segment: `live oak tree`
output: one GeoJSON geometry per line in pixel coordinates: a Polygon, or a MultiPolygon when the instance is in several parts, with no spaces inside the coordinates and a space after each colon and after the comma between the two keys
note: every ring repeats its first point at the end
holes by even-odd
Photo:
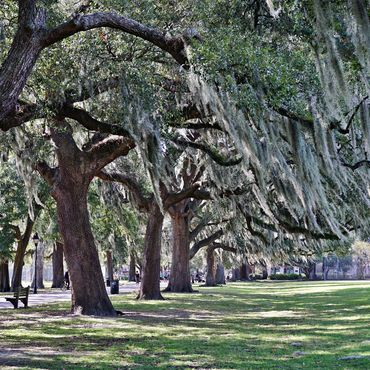
{"type": "Polygon", "coordinates": [[[97,174],[108,164],[118,157],[127,155],[134,146],[133,142],[130,138],[118,136],[109,136],[87,146],[85,150],[77,146],[72,134],[72,129],[64,119],[60,118],[55,120],[55,125],[51,130],[51,138],[55,144],[58,163],[57,167],[51,167],[45,162],[40,162],[37,166],[39,172],[51,187],[51,194],[57,203],[57,209],[59,230],[62,236],[65,256],[72,284],[72,310],[83,314],[94,315],[115,315],[115,311],[107,295],[101,270],[98,253],[90,225],[87,202],[87,194],[90,183],[97,174]]]}
{"type": "MultiPolygon", "coordinates": [[[[236,253],[237,252],[236,248],[230,247],[229,246],[218,243],[212,243],[211,245],[207,247],[206,252],[207,270],[205,286],[215,286],[221,283],[222,285],[225,281],[217,281],[217,270],[218,264],[216,264],[215,257],[215,252],[217,249],[221,249],[225,251],[230,251],[228,252],[236,253]]],[[[220,279],[223,280],[225,279],[220,279]]]]}

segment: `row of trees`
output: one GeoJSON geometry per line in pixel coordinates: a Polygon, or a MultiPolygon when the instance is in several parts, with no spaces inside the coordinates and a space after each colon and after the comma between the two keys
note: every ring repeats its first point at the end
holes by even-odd
{"type": "MultiPolygon", "coordinates": [[[[369,225],[368,158],[370,143],[368,92],[368,37],[369,21],[366,1],[354,0],[341,4],[319,1],[282,1],[275,9],[272,1],[190,2],[123,5],[120,1],[101,2],[87,1],[72,9],[60,1],[5,0],[1,13],[2,38],[0,80],[0,128],[4,131],[1,142],[5,166],[15,166],[25,185],[25,198],[29,210],[20,209],[16,221],[25,220],[26,228],[16,230],[13,215],[16,202],[4,202],[4,229],[3,262],[9,257],[10,240],[18,239],[15,268],[20,270],[34,223],[52,197],[66,261],[73,285],[72,310],[95,315],[116,315],[106,292],[91,222],[94,218],[90,188],[95,187],[111,215],[105,226],[97,216],[97,239],[132,241],[140,239],[132,232],[141,222],[129,223],[130,214],[141,213],[133,219],[146,222],[143,244],[141,299],[160,299],[159,280],[163,220],[167,213],[171,218],[173,237],[170,291],[191,291],[189,259],[205,246],[210,267],[215,249],[228,250],[258,260],[307,255],[322,248],[324,240],[340,241],[365,231],[369,225]],[[96,178],[116,185],[95,185],[96,178]]],[[[12,281],[15,288],[21,281],[12,281]]]]}

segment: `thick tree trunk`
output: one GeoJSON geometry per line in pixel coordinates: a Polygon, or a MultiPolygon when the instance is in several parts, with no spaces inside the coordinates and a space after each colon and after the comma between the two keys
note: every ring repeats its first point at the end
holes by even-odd
{"type": "Polygon", "coordinates": [[[52,188],[51,193],[57,204],[58,224],[60,233],[63,239],[65,257],[72,287],[72,312],[81,313],[86,315],[113,316],[117,315],[109,299],[106,288],[97,250],[91,228],[87,204],[87,193],[91,180],[108,164],[118,157],[126,155],[136,146],[131,138],[116,136],[109,136],[93,144],[90,142],[85,151],[77,146],[72,134],[73,130],[63,118],[59,116],[54,119],[50,132],[54,143],[58,161],[58,167],[52,169],[44,162],[38,162],[37,169],[52,188]]]}
{"type": "Polygon", "coordinates": [[[63,244],[59,242],[56,242],[53,247],[52,263],[53,267],[53,277],[52,288],[62,288],[64,283],[64,277],[63,256],[63,244]]]}
{"type": "Polygon", "coordinates": [[[225,273],[224,267],[223,264],[219,263],[218,262],[216,269],[216,284],[226,284],[225,273]]]}
{"type": "MultiPolygon", "coordinates": [[[[43,277],[44,263],[44,250],[45,248],[43,242],[39,242],[37,248],[37,261],[36,265],[37,275],[37,288],[39,288],[43,289],[44,287],[43,277]]],[[[36,250],[33,255],[33,259],[32,280],[31,287],[33,288],[35,285],[35,275],[34,277],[35,269],[35,264],[36,250]]]]}
{"type": "Polygon", "coordinates": [[[107,280],[108,278],[111,283],[113,280],[113,261],[112,252],[113,251],[110,250],[106,251],[106,255],[107,271],[107,280]]]}
{"type": "Polygon", "coordinates": [[[5,259],[0,262],[0,292],[9,292],[10,290],[9,270],[8,261],[9,260],[5,259]]]}
{"type": "Polygon", "coordinates": [[[156,300],[163,299],[160,290],[160,264],[161,244],[163,220],[164,218],[158,205],[153,201],[150,207],[150,211],[148,217],[147,225],[144,244],[144,253],[143,262],[142,279],[138,299],[149,300],[156,300]]]}
{"type": "Polygon", "coordinates": [[[57,206],[58,220],[60,232],[63,238],[65,258],[67,263],[72,289],[72,312],[81,313],[86,315],[109,316],[116,316],[116,312],[113,307],[109,299],[105,286],[97,249],[91,229],[89,219],[87,204],[87,190],[91,179],[81,179],[81,183],[76,183],[77,175],[70,179],[66,177],[62,184],[58,184],[58,190],[52,195],[56,198],[57,206]]]}
{"type": "Polygon", "coordinates": [[[173,238],[172,261],[169,282],[166,291],[183,293],[181,292],[193,292],[191,281],[189,255],[190,249],[189,226],[189,218],[187,214],[183,212],[183,205],[185,205],[188,200],[183,200],[180,204],[176,205],[170,213],[172,222],[173,238]]]}
{"type": "Polygon", "coordinates": [[[135,277],[136,271],[136,260],[135,255],[132,250],[130,254],[129,269],[129,281],[136,281],[136,275],[135,277]]]}
{"type": "Polygon", "coordinates": [[[205,285],[208,286],[216,286],[216,270],[215,261],[214,250],[216,250],[212,247],[208,247],[207,250],[206,260],[207,262],[207,270],[206,281],[205,285]]]}

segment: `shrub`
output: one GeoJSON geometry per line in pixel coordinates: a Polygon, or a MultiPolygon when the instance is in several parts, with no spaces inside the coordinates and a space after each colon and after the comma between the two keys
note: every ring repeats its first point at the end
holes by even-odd
{"type": "Polygon", "coordinates": [[[297,280],[302,278],[300,274],[290,273],[292,274],[274,274],[270,275],[270,279],[273,280],[297,280]]]}

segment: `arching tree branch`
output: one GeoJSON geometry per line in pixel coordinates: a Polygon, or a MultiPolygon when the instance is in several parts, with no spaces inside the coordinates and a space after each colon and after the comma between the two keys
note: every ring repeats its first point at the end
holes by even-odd
{"type": "Polygon", "coordinates": [[[196,254],[200,249],[207,246],[216,240],[223,235],[224,231],[220,229],[208,237],[199,241],[192,246],[190,250],[189,257],[190,261],[196,254]]]}
{"type": "Polygon", "coordinates": [[[103,27],[118,29],[124,32],[141,38],[157,46],[164,51],[169,53],[179,64],[187,64],[184,40],[182,36],[172,37],[161,31],[144,25],[127,17],[111,12],[98,12],[92,14],[82,15],[78,14],[72,19],[46,32],[42,40],[42,44],[44,48],[80,32],[103,27]]]}
{"type": "Polygon", "coordinates": [[[109,124],[98,120],[91,116],[89,113],[82,109],[74,107],[70,105],[64,105],[60,111],[60,114],[66,117],[74,120],[78,122],[88,130],[97,131],[103,133],[107,133],[115,135],[119,135],[124,137],[131,138],[130,134],[127,130],[120,126],[115,124],[109,124]]]}

